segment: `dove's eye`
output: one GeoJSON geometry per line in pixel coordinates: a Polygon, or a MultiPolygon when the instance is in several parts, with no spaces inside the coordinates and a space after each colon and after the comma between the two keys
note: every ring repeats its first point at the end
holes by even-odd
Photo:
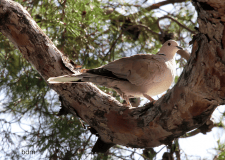
{"type": "Polygon", "coordinates": [[[170,44],[172,43],[168,43],[168,46],[172,45],[170,44]]]}

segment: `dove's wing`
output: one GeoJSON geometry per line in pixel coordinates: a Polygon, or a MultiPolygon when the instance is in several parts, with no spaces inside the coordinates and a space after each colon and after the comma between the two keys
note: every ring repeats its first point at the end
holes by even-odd
{"type": "Polygon", "coordinates": [[[166,69],[165,58],[161,55],[144,55],[140,54],[134,56],[120,59],[101,67],[112,72],[112,74],[113,74],[119,78],[122,78],[128,80],[129,82],[138,86],[145,85],[151,83],[163,81],[165,76],[164,75],[166,69]]]}

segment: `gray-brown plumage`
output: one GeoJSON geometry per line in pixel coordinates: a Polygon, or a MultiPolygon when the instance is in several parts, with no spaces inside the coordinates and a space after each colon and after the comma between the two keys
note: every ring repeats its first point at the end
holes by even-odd
{"type": "Polygon", "coordinates": [[[108,63],[108,64],[95,69],[91,69],[87,70],[83,73],[68,75],[57,77],[52,77],[48,79],[48,83],[70,83],[91,82],[111,88],[117,91],[126,102],[130,106],[129,98],[134,97],[145,97],[152,101],[153,100],[151,97],[159,94],[165,91],[169,88],[173,81],[175,77],[176,66],[175,59],[175,53],[182,48],[178,46],[177,41],[170,40],[165,42],[158,53],[156,55],[146,54],[139,54],[129,57],[122,58],[118,60],[108,63]]]}

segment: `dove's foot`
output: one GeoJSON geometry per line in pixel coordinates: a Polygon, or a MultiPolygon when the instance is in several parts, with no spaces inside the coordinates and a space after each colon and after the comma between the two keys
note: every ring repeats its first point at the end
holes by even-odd
{"type": "Polygon", "coordinates": [[[131,106],[133,105],[125,103],[124,106],[125,106],[129,108],[133,107],[131,106]]]}
{"type": "Polygon", "coordinates": [[[149,100],[151,101],[149,102],[153,102],[153,104],[157,101],[155,100],[150,96],[146,94],[143,94],[143,96],[149,100]]]}
{"type": "Polygon", "coordinates": [[[130,102],[128,97],[124,97],[125,103],[123,103],[124,105],[128,107],[132,107],[131,103],[130,102]]]}

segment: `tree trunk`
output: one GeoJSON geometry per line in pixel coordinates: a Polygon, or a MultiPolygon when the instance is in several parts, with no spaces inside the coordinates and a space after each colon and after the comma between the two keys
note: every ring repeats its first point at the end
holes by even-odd
{"type": "MultiPolygon", "coordinates": [[[[172,140],[183,135],[186,132],[192,130],[201,126],[202,132],[208,131],[208,127],[211,123],[209,120],[211,115],[217,106],[224,104],[225,100],[225,33],[224,29],[225,17],[225,2],[222,0],[193,0],[193,3],[198,13],[199,34],[194,36],[192,52],[185,68],[176,85],[167,94],[162,97],[154,104],[150,103],[138,108],[129,108],[121,104],[112,97],[104,93],[91,83],[79,84],[49,84],[62,98],[63,105],[73,114],[77,115],[97,131],[102,141],[111,144],[118,144],[130,147],[146,148],[158,146],[162,144],[170,144],[172,140]]],[[[10,39],[23,55],[36,69],[45,80],[51,77],[64,75],[73,73],[69,69],[72,65],[66,57],[61,58],[62,54],[53,44],[48,37],[44,34],[25,9],[17,3],[10,0],[0,0],[0,30],[6,37],[10,39]]]]}

